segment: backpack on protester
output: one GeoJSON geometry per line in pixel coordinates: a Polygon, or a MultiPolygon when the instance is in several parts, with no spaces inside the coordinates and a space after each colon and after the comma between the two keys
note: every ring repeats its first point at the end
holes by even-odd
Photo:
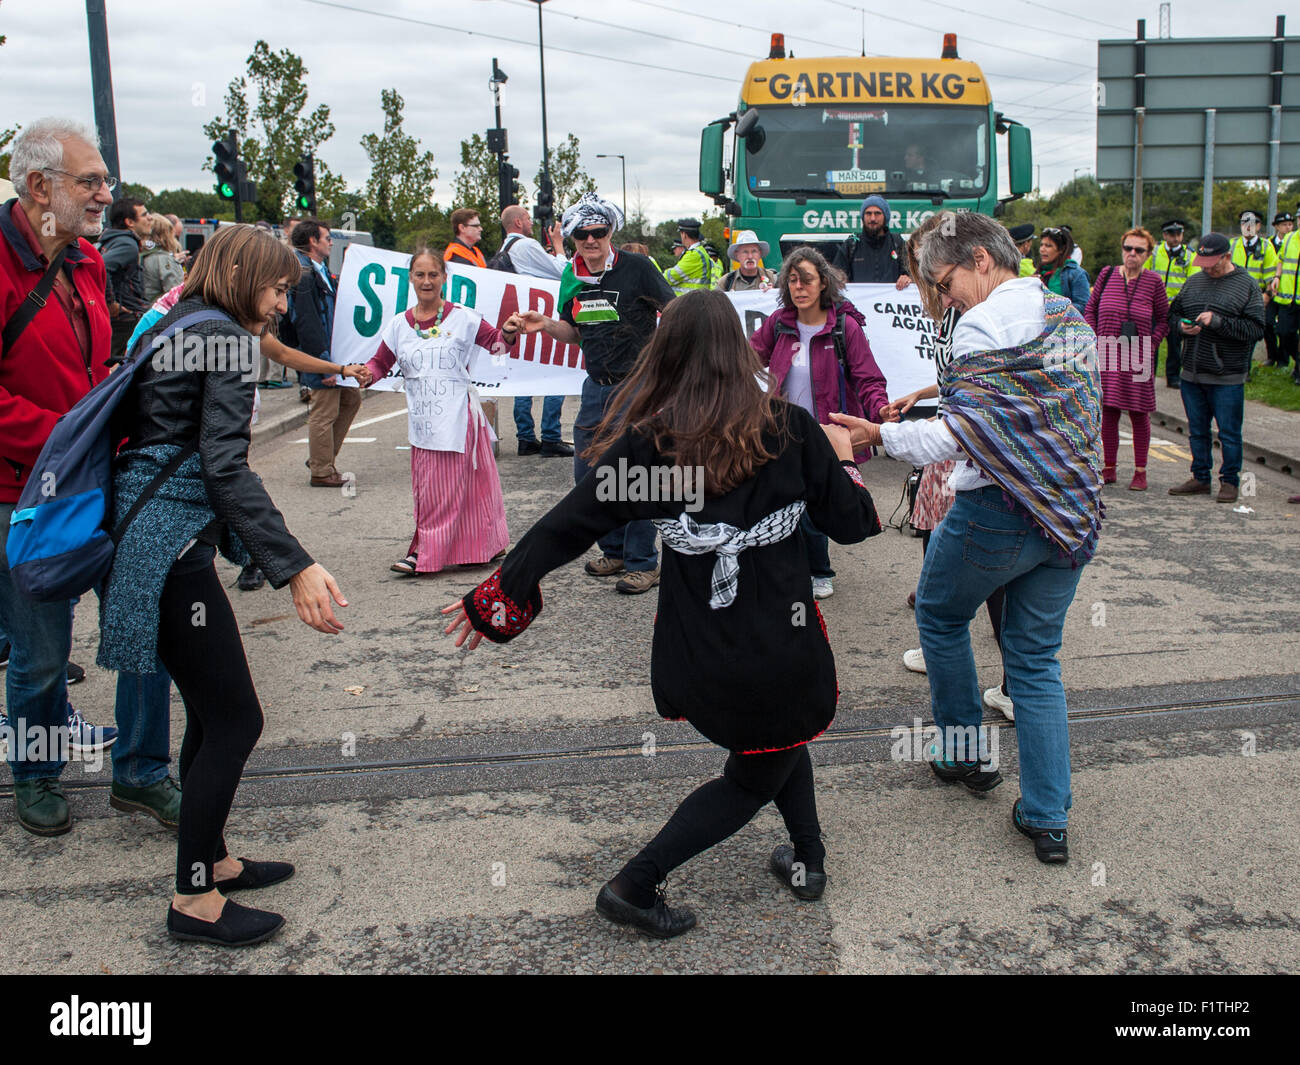
{"type": "Polygon", "coordinates": [[[509,250],[513,244],[522,238],[522,234],[515,233],[509,235],[501,247],[487,263],[487,269],[513,273],[517,273],[509,254],[509,250]]]}
{"type": "MultiPolygon", "coordinates": [[[[97,385],[57,421],[31,471],[12,515],[6,551],[14,586],[27,598],[40,602],[67,600],[85,594],[103,581],[109,573],[117,545],[133,519],[198,446],[197,440],[188,445],[148,484],[120,523],[110,524],[113,511],[113,462],[118,442],[112,427],[113,414],[132,386],[134,376],[153,354],[153,348],[140,343],[129,353],[117,370],[97,385]]],[[[155,337],[155,342],[201,322],[232,319],[220,310],[206,309],[182,316],[155,337]]]]}

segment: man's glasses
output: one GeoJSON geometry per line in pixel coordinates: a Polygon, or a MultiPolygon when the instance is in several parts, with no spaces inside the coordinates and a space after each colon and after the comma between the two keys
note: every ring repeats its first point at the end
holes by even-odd
{"type": "Polygon", "coordinates": [[[1127,253],[1140,254],[1144,255],[1148,254],[1149,249],[1144,246],[1132,246],[1126,244],[1122,246],[1123,252],[1127,253]]]}
{"type": "Polygon", "coordinates": [[[43,168],[48,172],[61,174],[72,178],[75,183],[84,187],[92,192],[96,192],[105,187],[110,191],[116,188],[119,183],[119,179],[111,175],[99,175],[81,176],[56,168],[43,168]]]}
{"type": "Polygon", "coordinates": [[[959,267],[954,265],[947,273],[941,281],[936,281],[934,285],[935,289],[943,295],[950,296],[950,285],[952,276],[959,267]]]}
{"type": "Polygon", "coordinates": [[[599,228],[575,230],[572,235],[576,241],[584,241],[589,239],[596,240],[601,240],[608,236],[611,231],[609,227],[597,227],[599,228]]]}

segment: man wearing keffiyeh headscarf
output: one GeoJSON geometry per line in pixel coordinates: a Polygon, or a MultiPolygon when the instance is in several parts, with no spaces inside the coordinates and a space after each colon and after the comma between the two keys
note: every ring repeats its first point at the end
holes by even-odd
{"type": "MultiPolygon", "coordinates": [[[[562,214],[562,233],[574,240],[577,253],[561,277],[557,319],[532,310],[521,313],[525,333],[543,331],[561,343],[581,344],[588,375],[583,387],[581,406],[574,426],[575,482],[582,480],[589,467],[582,454],[588,448],[610,400],[627,375],[656,327],[659,310],[675,295],[649,257],[612,249],[612,233],[624,224],[621,210],[591,191],[562,214]]],[[[602,557],[588,562],[585,571],[594,576],[609,576],[627,570],[615,588],[630,595],[646,591],[658,583],[659,572],[654,527],[649,521],[634,521],[599,540],[602,557]]]]}

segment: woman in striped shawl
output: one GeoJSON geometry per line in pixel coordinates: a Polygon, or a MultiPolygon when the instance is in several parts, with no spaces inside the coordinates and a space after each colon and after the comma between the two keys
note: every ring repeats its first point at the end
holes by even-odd
{"type": "Polygon", "coordinates": [[[939,779],[987,792],[1002,780],[980,741],[981,703],[969,633],[970,620],[993,591],[1005,584],[1002,648],[1009,693],[1015,704],[1022,794],[1011,812],[1014,826],[1032,840],[1042,862],[1067,862],[1067,812],[1071,804],[1066,702],[1057,659],[1064,621],[1083,567],[1094,553],[1102,515],[1099,443],[1101,406],[1093,334],[1069,299],[1044,289],[1036,278],[1018,277],[1019,255],[1006,230],[991,218],[966,213],[947,214],[919,248],[921,275],[962,316],[953,334],[952,360],[941,376],[939,418],[881,425],[835,416],[853,431],[854,443],[882,444],[888,453],[918,465],[955,458],[955,503],[932,535],[917,591],[916,613],[941,741],[930,767],[939,779]]]}

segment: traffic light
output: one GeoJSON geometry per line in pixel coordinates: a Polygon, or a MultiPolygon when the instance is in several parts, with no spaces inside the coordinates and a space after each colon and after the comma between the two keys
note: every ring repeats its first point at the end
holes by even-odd
{"type": "Polygon", "coordinates": [[[554,211],[553,188],[549,174],[544,172],[540,178],[534,216],[543,229],[548,228],[554,219],[554,211]]]}
{"type": "Polygon", "coordinates": [[[224,200],[235,200],[239,189],[240,180],[238,152],[236,135],[232,130],[225,138],[214,143],[212,147],[216,161],[215,168],[217,194],[224,200]]]}
{"type": "Polygon", "coordinates": [[[508,162],[510,161],[504,155],[500,159],[498,171],[500,205],[502,209],[519,202],[522,187],[518,184],[519,169],[508,162]]]}
{"type": "Polygon", "coordinates": [[[312,153],[306,153],[294,167],[296,198],[296,208],[310,215],[316,215],[316,200],[314,170],[314,159],[312,153]]]}

